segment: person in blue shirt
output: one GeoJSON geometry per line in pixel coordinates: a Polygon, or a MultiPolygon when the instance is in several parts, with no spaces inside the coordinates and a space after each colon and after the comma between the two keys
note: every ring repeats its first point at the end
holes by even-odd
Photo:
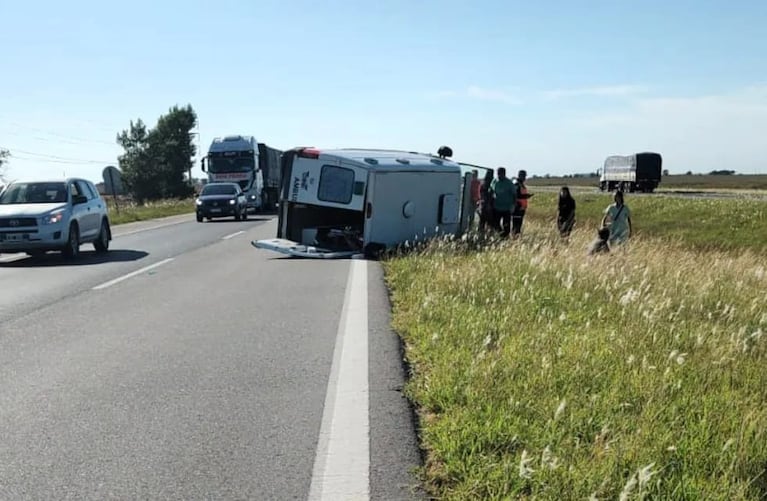
{"type": "Polygon", "coordinates": [[[511,214],[517,203],[517,188],[511,180],[506,175],[506,169],[502,167],[497,168],[498,177],[493,182],[491,186],[491,190],[493,194],[496,228],[499,228],[503,238],[507,238],[511,230],[511,214]]]}
{"type": "Polygon", "coordinates": [[[626,204],[625,206],[623,192],[616,191],[613,204],[609,205],[605,211],[601,225],[609,227],[610,232],[609,241],[611,246],[624,243],[629,239],[632,233],[631,212],[626,204]]]}

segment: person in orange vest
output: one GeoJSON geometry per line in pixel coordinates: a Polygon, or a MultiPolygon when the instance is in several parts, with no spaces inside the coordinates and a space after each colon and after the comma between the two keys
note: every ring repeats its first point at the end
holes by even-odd
{"type": "Polygon", "coordinates": [[[527,172],[524,170],[520,170],[517,177],[512,179],[517,191],[517,202],[512,217],[512,236],[517,237],[521,232],[523,221],[528,205],[528,199],[534,195],[529,193],[525,183],[527,172]]]}
{"type": "Polygon", "coordinates": [[[472,202],[475,208],[478,208],[481,196],[481,182],[478,177],[479,174],[477,169],[473,170],[472,169],[471,191],[470,190],[472,202]]]}

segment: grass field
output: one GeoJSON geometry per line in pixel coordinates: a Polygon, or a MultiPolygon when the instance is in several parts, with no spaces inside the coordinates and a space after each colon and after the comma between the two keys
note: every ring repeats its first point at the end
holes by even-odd
{"type": "MultiPolygon", "coordinates": [[[[633,227],[638,237],[661,240],[660,245],[669,245],[700,250],[720,249],[725,250],[749,250],[767,255],[767,205],[764,201],[749,199],[720,199],[712,198],[694,199],[675,197],[635,196],[625,194],[626,205],[631,209],[633,227]]],[[[576,212],[577,226],[589,230],[595,235],[605,209],[612,201],[612,194],[588,193],[574,195],[577,206],[576,212]]],[[[537,192],[531,201],[526,221],[539,221],[547,225],[552,235],[556,230],[554,221],[557,204],[557,192],[537,192]]]]}
{"type": "Polygon", "coordinates": [[[405,391],[418,408],[421,443],[427,458],[420,475],[435,499],[764,499],[767,495],[767,338],[767,273],[764,249],[766,203],[740,207],[724,201],[628,199],[638,231],[630,243],[606,256],[586,257],[585,252],[607,196],[578,197],[578,225],[568,245],[557,238],[552,220],[555,195],[534,197],[521,240],[474,250],[471,242],[435,243],[420,252],[384,262],[394,308],[394,326],[403,338],[413,373],[405,391]],[[732,226],[740,229],[733,242],[722,241],[732,226]]]}
{"type": "MultiPolygon", "coordinates": [[[[659,186],[659,191],[685,189],[689,190],[702,189],[718,189],[729,190],[734,189],[767,190],[767,175],[670,175],[663,177],[659,186]]],[[[531,188],[537,186],[581,186],[598,187],[599,177],[592,178],[584,177],[574,178],[552,177],[550,178],[539,178],[529,179],[527,183],[531,188]]]]}
{"type": "Polygon", "coordinates": [[[194,199],[184,200],[165,200],[154,202],[148,202],[143,205],[139,205],[131,201],[123,200],[118,200],[116,207],[115,201],[108,197],[104,197],[108,205],[110,218],[112,225],[116,225],[126,223],[146,220],[176,215],[191,213],[195,211],[194,199]]]}

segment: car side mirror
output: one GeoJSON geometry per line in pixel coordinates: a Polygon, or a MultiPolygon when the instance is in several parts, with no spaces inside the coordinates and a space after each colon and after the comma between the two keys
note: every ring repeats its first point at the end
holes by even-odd
{"type": "Polygon", "coordinates": [[[85,196],[81,195],[77,195],[73,196],[72,201],[73,205],[75,205],[87,203],[87,199],[85,196]]]}

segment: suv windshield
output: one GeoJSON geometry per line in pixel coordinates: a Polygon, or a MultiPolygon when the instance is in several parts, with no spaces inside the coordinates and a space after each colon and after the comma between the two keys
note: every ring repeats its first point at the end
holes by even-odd
{"type": "Polygon", "coordinates": [[[0,195],[0,204],[6,205],[11,204],[57,203],[63,203],[67,202],[67,192],[65,183],[53,182],[34,182],[32,183],[15,183],[10,185],[0,195]]]}
{"type": "Polygon", "coordinates": [[[236,190],[235,186],[228,184],[209,184],[204,187],[200,195],[232,195],[236,194],[236,190]]]}

